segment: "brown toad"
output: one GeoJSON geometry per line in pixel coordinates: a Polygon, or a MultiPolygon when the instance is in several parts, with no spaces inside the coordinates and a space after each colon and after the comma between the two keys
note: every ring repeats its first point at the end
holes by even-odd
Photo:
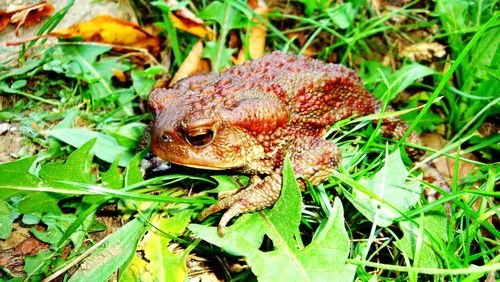
{"type": "MultiPolygon", "coordinates": [[[[230,219],[242,213],[259,210],[273,205],[279,197],[282,183],[282,167],[285,155],[289,155],[295,172],[304,176],[314,185],[324,182],[339,165],[341,158],[340,152],[336,145],[322,138],[327,127],[338,121],[349,117],[374,113],[380,110],[381,103],[363,88],[360,78],[351,70],[341,65],[325,63],[311,58],[278,52],[273,52],[265,57],[232,67],[221,73],[212,73],[193,76],[178,82],[172,88],[154,90],[147,101],[155,116],[151,139],[151,149],[160,158],[177,164],[204,169],[234,169],[254,176],[247,187],[209,207],[202,214],[202,219],[220,210],[227,209],[219,222],[219,234],[223,234],[226,225],[230,219]]],[[[397,118],[382,120],[382,130],[385,135],[398,139],[406,132],[407,125],[397,118]]],[[[409,138],[411,142],[418,142],[418,136],[412,133],[409,138]]],[[[305,184],[299,183],[302,189],[305,184]]]]}

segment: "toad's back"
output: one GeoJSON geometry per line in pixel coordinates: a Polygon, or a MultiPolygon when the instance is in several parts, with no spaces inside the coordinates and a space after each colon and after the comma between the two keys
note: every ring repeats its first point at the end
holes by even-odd
{"type": "MultiPolygon", "coordinates": [[[[311,58],[278,52],[274,52],[262,58],[247,62],[243,65],[235,66],[220,74],[212,74],[204,76],[203,83],[198,79],[189,79],[182,84],[193,90],[203,92],[209,100],[214,101],[220,96],[225,97],[224,101],[228,101],[227,96],[234,96],[238,100],[249,98],[260,98],[277,99],[289,112],[290,123],[307,130],[310,136],[312,132],[318,132],[326,126],[350,116],[374,112],[380,104],[363,87],[360,79],[353,71],[341,65],[329,64],[311,58]]],[[[256,103],[256,107],[260,106],[256,103]]]]}

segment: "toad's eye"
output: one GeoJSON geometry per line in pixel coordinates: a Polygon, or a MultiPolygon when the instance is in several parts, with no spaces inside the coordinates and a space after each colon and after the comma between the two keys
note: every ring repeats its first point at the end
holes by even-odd
{"type": "Polygon", "coordinates": [[[214,135],[214,131],[212,129],[208,128],[198,128],[200,129],[190,130],[185,132],[184,135],[185,138],[188,143],[193,146],[204,146],[210,144],[213,139],[214,135]]]}

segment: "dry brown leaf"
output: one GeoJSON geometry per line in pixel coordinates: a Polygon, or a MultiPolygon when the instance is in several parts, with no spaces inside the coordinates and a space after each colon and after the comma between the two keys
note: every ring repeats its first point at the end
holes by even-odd
{"type": "Polygon", "coordinates": [[[123,83],[127,81],[127,78],[123,71],[122,71],[118,69],[112,68],[111,70],[113,74],[116,78],[119,81],[123,83]]]}
{"type": "MultiPolygon", "coordinates": [[[[257,25],[250,27],[249,33],[248,48],[248,52],[251,59],[259,58],[263,56],[265,52],[265,43],[267,32],[267,27],[262,23],[257,24],[257,25]]],[[[265,18],[268,18],[264,15],[268,13],[268,8],[266,4],[263,0],[250,0],[249,4],[254,10],[257,14],[261,15],[265,18]]],[[[238,58],[237,63],[241,64],[246,61],[246,52],[245,48],[241,48],[238,53],[238,58]]],[[[257,21],[254,18],[253,21],[257,21]]]]}
{"type": "MultiPolygon", "coordinates": [[[[455,159],[443,156],[433,161],[434,164],[439,173],[443,176],[444,179],[452,181],[454,174],[455,159]]],[[[421,136],[423,142],[425,146],[438,150],[442,149],[448,142],[440,134],[434,133],[426,133],[421,136]]],[[[463,161],[459,161],[458,168],[458,173],[457,178],[461,178],[465,176],[476,168],[476,165],[463,161]]],[[[473,154],[467,154],[462,156],[463,157],[472,160],[478,160],[473,154]]],[[[453,155],[455,153],[452,151],[448,152],[453,155]]],[[[451,181],[449,184],[452,185],[451,181]]]]}
{"type": "Polygon", "coordinates": [[[208,63],[202,59],[203,44],[201,40],[195,44],[186,58],[179,68],[170,82],[170,87],[176,82],[181,79],[196,74],[207,72],[211,69],[208,63]]]}
{"type": "Polygon", "coordinates": [[[155,36],[149,34],[142,30],[140,26],[134,23],[104,15],[102,16],[97,16],[89,21],[78,23],[66,29],[63,29],[52,32],[51,34],[59,37],[66,38],[76,37],[80,36],[84,38],[84,41],[91,41],[123,46],[146,49],[154,55],[157,55],[160,51],[160,40],[155,36]]]}
{"type": "MultiPolygon", "coordinates": [[[[185,7],[182,7],[169,13],[169,18],[172,22],[176,28],[192,34],[201,38],[207,37],[209,40],[213,40],[215,38],[214,34],[210,28],[205,26],[203,20],[195,16],[190,10],[185,7]]],[[[175,6],[175,5],[179,3],[175,0],[166,0],[167,4],[171,7],[175,6]]]]}
{"type": "Polygon", "coordinates": [[[211,41],[214,37],[213,33],[204,26],[204,25],[193,22],[190,21],[185,18],[182,18],[177,16],[172,13],[169,13],[169,18],[173,23],[175,27],[179,29],[187,32],[202,38],[208,37],[211,41]]]}
{"type": "Polygon", "coordinates": [[[0,31],[1,31],[6,28],[6,26],[10,23],[11,15],[3,12],[4,11],[0,10],[0,31]]]}
{"type": "Polygon", "coordinates": [[[42,19],[43,17],[51,15],[54,11],[54,7],[46,1],[40,1],[39,3],[26,5],[12,5],[8,6],[6,10],[0,10],[0,31],[2,31],[9,23],[16,24],[16,35],[19,36],[19,28],[23,26],[27,27],[32,26],[42,19]]]}
{"type": "Polygon", "coordinates": [[[419,43],[407,46],[401,50],[400,55],[408,58],[413,61],[431,61],[435,57],[440,58],[446,55],[445,47],[437,42],[431,42],[429,43],[419,43]]]}

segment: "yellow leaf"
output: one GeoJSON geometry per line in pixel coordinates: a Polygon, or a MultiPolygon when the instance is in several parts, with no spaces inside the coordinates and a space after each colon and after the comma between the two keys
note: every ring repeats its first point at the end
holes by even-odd
{"type": "Polygon", "coordinates": [[[209,40],[213,40],[214,36],[213,32],[206,27],[204,25],[186,18],[182,18],[177,16],[171,12],[170,14],[169,12],[169,19],[171,20],[175,27],[179,29],[187,32],[197,36],[201,38],[205,38],[206,36],[209,40]]]}
{"type": "Polygon", "coordinates": [[[160,42],[157,37],[149,34],[143,30],[137,24],[108,16],[97,16],[89,21],[76,24],[66,29],[58,30],[50,34],[60,37],[66,38],[82,36],[85,41],[90,41],[130,47],[148,49],[153,55],[157,55],[160,50],[160,42]]]}

